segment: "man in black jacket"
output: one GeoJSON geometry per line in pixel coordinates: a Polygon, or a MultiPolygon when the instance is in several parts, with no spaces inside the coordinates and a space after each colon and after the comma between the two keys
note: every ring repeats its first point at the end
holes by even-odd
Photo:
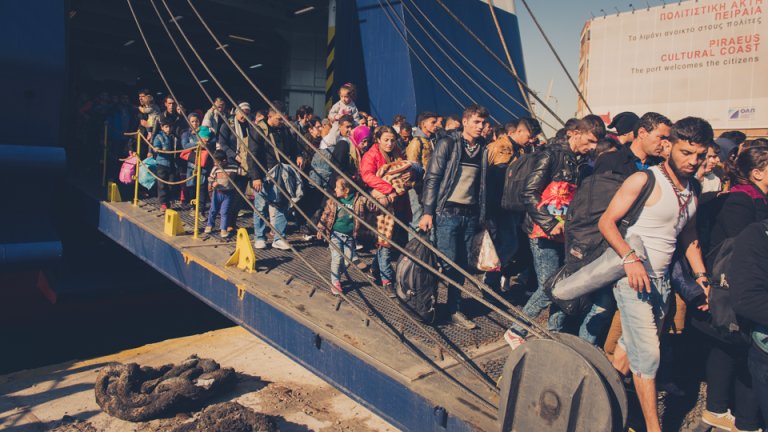
{"type": "MultiPolygon", "coordinates": [[[[553,182],[562,182],[577,186],[585,175],[586,164],[583,157],[595,149],[597,142],[605,136],[605,126],[601,118],[595,115],[589,115],[575,122],[573,128],[567,132],[566,139],[554,139],[535,154],[537,159],[522,189],[522,198],[526,208],[523,226],[524,231],[528,234],[538,285],[537,289],[523,308],[523,312],[530,318],[535,318],[547,307],[551,305],[551,301],[544,291],[545,282],[562,266],[564,247],[561,239],[564,228],[564,222],[548,211],[548,205],[542,205],[542,195],[553,182]]],[[[566,315],[553,305],[550,311],[548,326],[550,330],[561,331],[566,315]]],[[[514,348],[523,342],[523,338],[509,330],[505,335],[505,339],[514,348]]],[[[515,327],[517,333],[526,334],[522,329],[515,327]]]]}
{"type": "Polygon", "coordinates": [[[752,376],[752,383],[753,389],[758,399],[765,423],[768,424],[768,268],[765,264],[768,260],[768,220],[752,224],[744,229],[736,240],[730,266],[727,272],[729,286],[731,290],[731,302],[736,313],[749,321],[752,325],[752,346],[749,353],[749,369],[752,376]]]}
{"type": "Polygon", "coordinates": [[[613,172],[622,174],[627,177],[634,173],[658,164],[663,160],[660,156],[662,151],[662,142],[668,138],[672,123],[666,116],[653,112],[648,112],[639,119],[634,128],[635,139],[630,143],[621,147],[615,152],[604,153],[595,161],[594,174],[605,172],[613,172]]]}
{"type": "MultiPolygon", "coordinates": [[[[471,241],[485,215],[485,197],[487,162],[487,150],[481,135],[485,121],[489,116],[487,109],[477,105],[471,105],[465,109],[462,120],[463,131],[449,133],[437,141],[425,175],[422,198],[423,204],[423,215],[419,223],[419,228],[427,233],[434,226],[437,247],[452,261],[463,268],[467,269],[471,241]]],[[[452,322],[468,329],[472,329],[477,326],[460,311],[461,296],[459,289],[449,286],[447,304],[452,322]]],[[[464,278],[456,268],[446,262],[440,262],[445,275],[460,284],[464,283],[464,278]]]]}
{"type": "MultiPolygon", "coordinates": [[[[292,135],[283,127],[284,103],[276,101],[272,103],[277,109],[270,108],[267,118],[256,124],[260,130],[248,135],[248,145],[251,152],[262,164],[268,172],[279,163],[286,163],[274,148],[280,149],[290,159],[296,159],[296,164],[303,167],[303,159],[299,154],[297,147],[292,135]]],[[[274,248],[285,250],[290,249],[285,237],[285,231],[287,224],[288,203],[271,181],[267,181],[266,173],[249,157],[247,164],[247,169],[255,194],[254,205],[257,211],[264,217],[269,217],[271,223],[276,230],[272,244],[274,248]]],[[[254,247],[258,249],[266,249],[266,223],[254,212],[254,247]]]]}

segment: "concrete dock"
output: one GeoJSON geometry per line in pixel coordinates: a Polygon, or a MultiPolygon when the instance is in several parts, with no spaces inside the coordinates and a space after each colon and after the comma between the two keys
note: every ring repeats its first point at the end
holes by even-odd
{"type": "Polygon", "coordinates": [[[161,431],[190,419],[185,416],[142,423],[133,423],[117,419],[101,411],[95,401],[93,385],[100,368],[111,362],[131,363],[153,366],[180,362],[192,354],[214,359],[224,367],[233,367],[241,377],[236,389],[210,402],[235,401],[256,411],[276,416],[281,431],[393,431],[398,430],[367,409],[335,389],[312,373],[240,327],[233,327],[201,334],[163,341],[101,357],[82,361],[73,361],[0,376],[0,430],[17,432],[57,430],[135,431],[161,431]],[[89,423],[93,429],[86,429],[79,421],[89,423]]]}

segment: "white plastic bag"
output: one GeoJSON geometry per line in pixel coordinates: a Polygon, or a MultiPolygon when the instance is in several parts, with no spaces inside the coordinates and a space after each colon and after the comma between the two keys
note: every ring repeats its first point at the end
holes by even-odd
{"type": "Polygon", "coordinates": [[[487,229],[483,229],[472,238],[470,264],[476,267],[478,270],[486,272],[501,271],[501,265],[500,260],[497,254],[490,235],[487,229]]]}

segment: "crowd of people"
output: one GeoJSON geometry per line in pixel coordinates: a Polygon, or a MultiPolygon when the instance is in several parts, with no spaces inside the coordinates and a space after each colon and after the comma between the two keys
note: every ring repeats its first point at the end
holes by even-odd
{"type": "MultiPolygon", "coordinates": [[[[254,248],[289,249],[288,222],[293,217],[305,241],[330,239],[333,294],[344,293],[343,277],[347,262],[366,268],[356,255],[364,243],[376,249],[371,270],[389,296],[395,297],[395,243],[404,245],[410,237],[390,215],[420,231],[451,261],[440,261],[440,271],[458,284],[465,282],[460,268],[470,272],[473,238],[484,229],[490,234],[501,269],[484,273],[484,283],[501,294],[511,291],[511,281],[533,280],[535,287],[522,309],[528,320],[535,320],[547,308],[549,331],[574,331],[583,339],[606,350],[617,370],[633,383],[649,431],[659,430],[656,373],[676,357],[676,336],[689,331],[700,332],[710,344],[706,359],[707,402],[702,421],[726,430],[762,431],[768,414],[768,226],[768,139],[749,139],[740,131],[728,131],[715,138],[712,127],[704,119],[689,117],[673,121],[658,113],[621,113],[607,126],[596,114],[570,120],[549,140],[543,139],[538,120],[527,117],[494,126],[485,107],[471,105],[460,116],[421,112],[411,124],[400,114],[387,126],[355,106],[355,86],[346,83],[339,89],[339,98],[325,118],[317,117],[310,106],[299,107],[288,125],[284,103],[274,102],[264,110],[253,111],[247,101],[230,108],[220,98],[207,111],[185,112],[172,97],[165,97],[160,110],[149,91],[141,91],[135,113],[140,133],[152,144],[147,154],[157,160],[157,198],[165,209],[197,197],[207,232],[211,232],[218,216],[221,237],[230,237],[240,217],[253,207],[254,248]],[[588,295],[587,306],[576,315],[562,309],[546,286],[584,245],[569,244],[569,221],[582,215],[568,215],[568,207],[588,177],[613,176],[622,182],[596,224],[606,248],[621,259],[622,277],[588,295]],[[724,305],[736,315],[737,331],[725,332],[714,323],[709,308],[724,305]],[[519,199],[522,210],[513,211],[504,206],[507,181],[520,170],[519,199]],[[377,233],[367,233],[355,216],[371,218],[377,233]],[[196,159],[202,160],[199,196],[193,180],[196,159]],[[726,254],[728,259],[726,273],[710,274],[726,254]],[[366,190],[387,212],[368,202],[355,185],[366,190]],[[294,203],[318,226],[295,216],[294,203]],[[639,238],[644,251],[630,246],[629,237],[639,238]],[[716,303],[714,293],[726,291],[729,297],[716,303]],[[210,155],[195,155],[197,148],[207,149],[210,155]],[[313,180],[306,182],[294,166],[313,180]]],[[[477,326],[463,311],[460,289],[448,285],[446,320],[470,330],[477,326]]],[[[503,336],[514,350],[526,341],[526,331],[513,325],[503,336]]],[[[671,378],[661,380],[669,393],[679,392],[671,378]]]]}

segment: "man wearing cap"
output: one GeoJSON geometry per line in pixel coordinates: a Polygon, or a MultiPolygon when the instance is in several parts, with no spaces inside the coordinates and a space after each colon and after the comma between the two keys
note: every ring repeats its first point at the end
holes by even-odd
{"type": "Polygon", "coordinates": [[[634,138],[631,142],[621,146],[618,151],[605,153],[599,156],[595,162],[594,173],[611,172],[622,174],[627,177],[640,170],[644,170],[661,162],[662,142],[667,139],[670,131],[671,121],[663,115],[653,112],[648,112],[638,119],[634,113],[620,113],[611,124],[617,131],[619,137],[626,136],[633,134],[634,138]],[[637,120],[632,124],[632,118],[637,120]]]}
{"type": "Polygon", "coordinates": [[[626,145],[635,140],[635,126],[639,120],[639,118],[635,113],[629,112],[623,112],[616,115],[611,123],[607,127],[607,128],[616,130],[616,140],[622,145],[626,145]]]}

